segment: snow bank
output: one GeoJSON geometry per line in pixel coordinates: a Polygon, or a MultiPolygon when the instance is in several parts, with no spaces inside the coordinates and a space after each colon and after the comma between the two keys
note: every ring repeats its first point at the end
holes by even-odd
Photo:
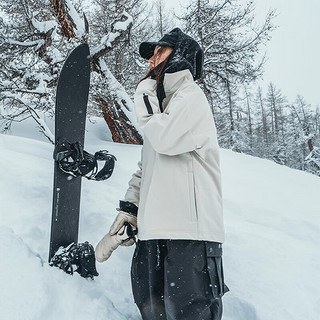
{"type": "MultiPolygon", "coordinates": [[[[320,266],[319,248],[320,244],[319,200],[320,179],[307,173],[294,170],[263,160],[222,149],[221,156],[227,240],[224,247],[225,280],[231,290],[224,298],[224,320],[299,320],[303,319],[316,320],[320,312],[319,270],[320,266]]],[[[131,294],[130,277],[130,262],[134,247],[118,249],[106,263],[96,265],[100,276],[93,281],[82,278],[78,275],[70,276],[55,268],[49,267],[47,261],[50,233],[53,165],[52,158],[53,146],[27,123],[19,125],[19,131],[14,127],[11,135],[0,134],[0,284],[0,319],[36,319],[136,320],[140,319],[131,294]]],[[[115,210],[126,189],[128,180],[137,168],[141,147],[112,143],[107,128],[98,121],[94,124],[89,122],[85,148],[90,152],[106,148],[118,158],[114,175],[106,182],[83,181],[79,241],[88,241],[95,245],[108,229],[116,214],[115,210]]]]}
{"type": "Polygon", "coordinates": [[[267,160],[263,160],[250,156],[237,154],[225,149],[222,153],[223,186],[227,239],[225,246],[225,269],[227,281],[232,290],[225,298],[225,311],[226,319],[244,320],[259,319],[277,319],[281,320],[304,319],[317,320],[320,313],[320,274],[320,258],[318,253],[320,244],[320,212],[319,201],[320,181],[319,177],[300,171],[281,166],[267,160]]]}
{"type": "MultiPolygon", "coordinates": [[[[52,161],[53,146],[49,143],[25,138],[0,134],[0,141],[0,191],[0,248],[1,252],[0,267],[0,314],[2,319],[73,319],[107,319],[114,320],[139,319],[137,311],[130,293],[129,277],[130,267],[130,257],[134,248],[125,249],[121,248],[113,255],[111,263],[97,266],[101,276],[94,281],[83,279],[79,275],[69,276],[57,269],[49,267],[47,261],[49,244],[53,170],[52,161]]],[[[115,208],[125,189],[125,185],[120,182],[130,177],[132,165],[125,154],[133,149],[100,140],[100,145],[88,148],[94,150],[105,148],[119,157],[115,174],[112,178],[104,183],[91,183],[94,181],[83,181],[83,191],[79,241],[87,240],[95,245],[109,228],[116,212],[115,208]]],[[[137,158],[140,151],[135,148],[137,158]]]]}

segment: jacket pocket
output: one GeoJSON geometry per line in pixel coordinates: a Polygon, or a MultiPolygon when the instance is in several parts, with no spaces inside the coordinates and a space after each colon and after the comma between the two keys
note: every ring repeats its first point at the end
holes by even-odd
{"type": "Polygon", "coordinates": [[[196,201],[195,193],[195,189],[194,176],[193,172],[188,172],[188,178],[189,196],[189,201],[190,213],[190,217],[191,221],[197,221],[196,201]]]}
{"type": "Polygon", "coordinates": [[[222,247],[221,243],[205,241],[206,246],[207,266],[208,275],[209,273],[210,283],[211,287],[214,300],[215,299],[221,297],[227,292],[229,291],[229,289],[224,282],[224,276],[222,258],[222,247]]]}

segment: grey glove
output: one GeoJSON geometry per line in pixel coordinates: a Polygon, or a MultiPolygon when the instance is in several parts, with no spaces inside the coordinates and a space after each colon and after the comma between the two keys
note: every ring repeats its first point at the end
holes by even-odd
{"type": "Polygon", "coordinates": [[[111,255],[114,250],[120,245],[127,246],[132,246],[135,242],[135,235],[137,232],[137,217],[127,212],[120,211],[116,218],[109,231],[100,241],[97,246],[95,250],[95,257],[98,262],[103,262],[107,260],[111,255]]]}

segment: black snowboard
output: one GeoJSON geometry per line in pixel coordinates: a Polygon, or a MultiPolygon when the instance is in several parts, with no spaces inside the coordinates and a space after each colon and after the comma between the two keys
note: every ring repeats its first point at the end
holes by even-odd
{"type": "MultiPolygon", "coordinates": [[[[84,144],[86,113],[90,80],[90,56],[88,44],[81,44],[71,52],[64,64],[59,78],[56,95],[55,124],[55,142],[57,146],[58,139],[66,139],[72,143],[77,142],[84,144]]],[[[79,216],[81,189],[81,177],[73,177],[60,170],[57,162],[55,160],[54,173],[54,182],[51,232],[49,258],[49,262],[60,246],[65,247],[73,242],[77,244],[78,238],[79,216]]]]}

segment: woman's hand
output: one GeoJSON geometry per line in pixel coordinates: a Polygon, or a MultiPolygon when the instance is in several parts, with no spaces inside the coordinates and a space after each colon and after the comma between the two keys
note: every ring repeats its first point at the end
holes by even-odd
{"type": "Polygon", "coordinates": [[[120,211],[116,218],[109,231],[101,240],[98,244],[95,250],[95,257],[98,262],[103,262],[107,260],[111,255],[113,251],[117,249],[119,245],[128,246],[132,246],[135,242],[135,236],[137,232],[137,216],[121,211],[120,211]]]}

